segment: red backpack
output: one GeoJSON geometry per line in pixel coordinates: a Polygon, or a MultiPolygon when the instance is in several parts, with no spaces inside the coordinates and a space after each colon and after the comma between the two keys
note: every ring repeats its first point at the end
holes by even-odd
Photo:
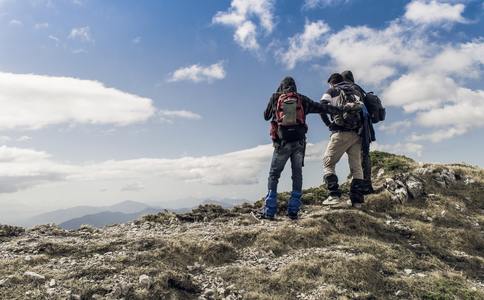
{"type": "Polygon", "coordinates": [[[305,122],[305,116],[304,109],[300,95],[294,92],[280,94],[276,104],[275,120],[271,125],[271,135],[274,140],[279,139],[284,140],[289,142],[304,139],[307,130],[307,126],[305,122]]]}

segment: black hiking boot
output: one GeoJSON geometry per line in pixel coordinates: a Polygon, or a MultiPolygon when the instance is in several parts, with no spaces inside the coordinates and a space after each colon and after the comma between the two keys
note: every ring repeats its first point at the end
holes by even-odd
{"type": "Polygon", "coordinates": [[[289,219],[293,220],[297,220],[299,218],[298,213],[290,212],[288,212],[287,215],[289,219]]]}

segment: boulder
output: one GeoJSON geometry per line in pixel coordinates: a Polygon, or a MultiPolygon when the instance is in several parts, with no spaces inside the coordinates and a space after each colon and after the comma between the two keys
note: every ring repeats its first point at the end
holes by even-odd
{"type": "Polygon", "coordinates": [[[405,183],[407,187],[408,192],[413,199],[417,199],[418,198],[424,194],[424,185],[420,180],[413,176],[410,176],[406,181],[405,183]]]}

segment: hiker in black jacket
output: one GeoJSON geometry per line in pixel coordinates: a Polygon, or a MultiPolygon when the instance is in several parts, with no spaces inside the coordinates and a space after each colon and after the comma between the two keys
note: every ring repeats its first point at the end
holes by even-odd
{"type": "Polygon", "coordinates": [[[287,216],[293,219],[297,219],[301,203],[302,189],[302,169],[304,162],[304,158],[306,142],[306,133],[308,128],[306,124],[306,115],[312,113],[318,114],[339,111],[339,109],[312,101],[308,97],[298,93],[295,81],[290,77],[285,77],[280,84],[276,92],[272,95],[264,112],[264,119],[267,121],[271,120],[271,136],[273,141],[274,149],[268,180],[268,191],[265,201],[265,205],[260,217],[269,219],[273,219],[277,211],[277,187],[280,176],[288,159],[291,159],[292,175],[292,191],[288,206],[287,216]]]}
{"type": "MultiPolygon", "coordinates": [[[[370,194],[374,192],[372,184],[371,173],[371,162],[369,153],[370,151],[370,143],[376,140],[375,135],[375,131],[372,122],[367,118],[366,118],[361,129],[360,135],[362,139],[362,147],[361,156],[363,172],[364,182],[365,180],[364,186],[362,190],[364,194],[370,194]]],[[[342,76],[345,81],[353,83],[363,96],[366,97],[366,92],[357,84],[355,84],[353,74],[349,69],[341,73],[342,76]]]]}

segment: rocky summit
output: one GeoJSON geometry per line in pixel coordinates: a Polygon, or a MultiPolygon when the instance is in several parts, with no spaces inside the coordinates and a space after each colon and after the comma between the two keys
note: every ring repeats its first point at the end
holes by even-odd
{"type": "MultiPolygon", "coordinates": [[[[418,163],[408,158],[381,152],[372,152],[375,193],[367,197],[364,207],[358,210],[344,206],[328,208],[319,205],[328,193],[322,186],[305,190],[303,198],[304,208],[299,220],[292,221],[283,216],[289,193],[279,193],[280,212],[275,221],[260,221],[252,214],[260,209],[262,201],[227,209],[214,205],[205,205],[184,214],[164,212],[146,216],[134,222],[110,226],[100,229],[84,226],[71,232],[54,225],[43,225],[27,229],[4,225],[0,227],[0,299],[484,299],[484,169],[463,164],[438,165],[418,163]]],[[[342,184],[347,195],[348,184],[342,184]]]]}

